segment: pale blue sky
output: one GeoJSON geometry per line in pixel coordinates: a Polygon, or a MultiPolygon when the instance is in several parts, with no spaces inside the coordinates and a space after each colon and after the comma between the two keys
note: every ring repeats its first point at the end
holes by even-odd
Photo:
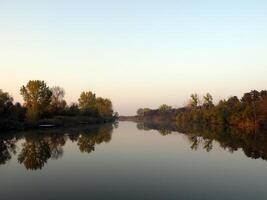
{"type": "Polygon", "coordinates": [[[200,0],[163,0],[134,0],[130,1],[114,0],[99,0],[95,1],[69,0],[0,0],[0,88],[11,93],[17,101],[21,101],[18,89],[30,79],[45,79],[50,86],[59,85],[65,88],[67,102],[75,102],[82,90],[93,90],[97,95],[108,97],[113,101],[115,110],[122,114],[134,114],[138,107],[157,107],[161,104],[166,103],[176,107],[183,106],[192,92],[204,93],[209,92],[213,94],[215,100],[241,94],[252,89],[267,89],[267,1],[263,0],[200,0]]]}

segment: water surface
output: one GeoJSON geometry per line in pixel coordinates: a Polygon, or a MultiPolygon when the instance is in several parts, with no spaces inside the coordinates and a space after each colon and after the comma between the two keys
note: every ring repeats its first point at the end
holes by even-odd
{"type": "Polygon", "coordinates": [[[161,126],[130,122],[121,122],[117,125],[108,124],[99,126],[68,129],[51,129],[36,131],[2,134],[0,138],[0,200],[25,199],[107,199],[253,199],[267,199],[266,183],[267,179],[267,140],[264,134],[258,134],[231,132],[224,130],[204,130],[186,129],[169,126],[161,126]]]}

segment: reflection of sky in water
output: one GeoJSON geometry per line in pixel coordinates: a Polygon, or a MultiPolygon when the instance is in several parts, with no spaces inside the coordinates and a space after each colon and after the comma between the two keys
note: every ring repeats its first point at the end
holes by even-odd
{"type": "MultiPolygon", "coordinates": [[[[26,170],[23,164],[18,164],[17,155],[21,152],[24,139],[17,141],[17,154],[10,159],[5,165],[0,165],[0,172],[1,176],[0,187],[1,199],[14,199],[18,198],[29,199],[39,198],[64,199],[90,198],[97,199],[136,199],[140,198],[147,199],[153,198],[158,199],[176,199],[180,198],[195,199],[266,199],[265,183],[267,179],[267,162],[261,159],[256,160],[249,158],[240,150],[230,153],[221,148],[218,142],[213,142],[213,147],[211,151],[201,148],[195,151],[190,148],[192,144],[186,135],[175,132],[164,137],[155,130],[145,131],[136,129],[136,123],[128,122],[122,122],[117,129],[107,131],[101,134],[101,130],[97,130],[98,134],[89,133],[85,134],[87,142],[96,142],[94,151],[90,153],[81,152],[78,142],[67,139],[63,147],[63,156],[56,160],[48,159],[41,170],[26,170]],[[109,140],[106,134],[112,136],[109,140]]],[[[83,133],[77,131],[78,135],[83,133]]]]}

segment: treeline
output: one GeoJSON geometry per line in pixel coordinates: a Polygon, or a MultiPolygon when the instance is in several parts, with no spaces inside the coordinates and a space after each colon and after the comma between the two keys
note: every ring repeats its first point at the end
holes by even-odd
{"type": "Polygon", "coordinates": [[[254,90],[244,94],[240,100],[236,95],[227,99],[219,101],[219,103],[215,105],[213,101],[212,95],[208,93],[201,99],[198,94],[192,94],[189,101],[187,106],[177,109],[172,108],[171,106],[165,105],[160,106],[159,108],[154,110],[146,108],[144,109],[138,109],[137,114],[138,118],[144,120],[152,120],[156,121],[165,120],[170,120],[175,121],[182,124],[194,123],[199,124],[213,124],[231,126],[235,126],[241,128],[267,128],[267,90],[259,91],[254,90]]]}
{"type": "Polygon", "coordinates": [[[16,129],[35,126],[41,123],[49,122],[50,123],[62,124],[64,120],[68,119],[67,122],[74,121],[77,123],[88,123],[99,122],[114,121],[117,117],[117,113],[114,113],[112,103],[109,99],[98,97],[90,91],[81,93],[78,103],[73,103],[68,105],[64,99],[65,95],[64,89],[58,86],[49,88],[44,81],[36,80],[31,80],[26,85],[21,87],[20,92],[23,98],[24,102],[22,105],[19,103],[13,103],[13,99],[7,92],[3,92],[0,88],[0,130],[16,129]]]}

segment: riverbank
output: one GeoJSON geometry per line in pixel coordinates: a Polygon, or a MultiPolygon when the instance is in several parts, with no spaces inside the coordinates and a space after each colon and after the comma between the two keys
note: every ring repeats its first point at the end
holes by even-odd
{"type": "Polygon", "coordinates": [[[56,116],[54,117],[41,119],[35,122],[12,122],[4,123],[0,128],[0,130],[5,131],[19,130],[38,129],[44,128],[63,127],[74,127],[82,125],[94,125],[107,123],[116,121],[116,118],[114,117],[105,118],[101,117],[95,118],[97,117],[77,116],[56,116]]]}

